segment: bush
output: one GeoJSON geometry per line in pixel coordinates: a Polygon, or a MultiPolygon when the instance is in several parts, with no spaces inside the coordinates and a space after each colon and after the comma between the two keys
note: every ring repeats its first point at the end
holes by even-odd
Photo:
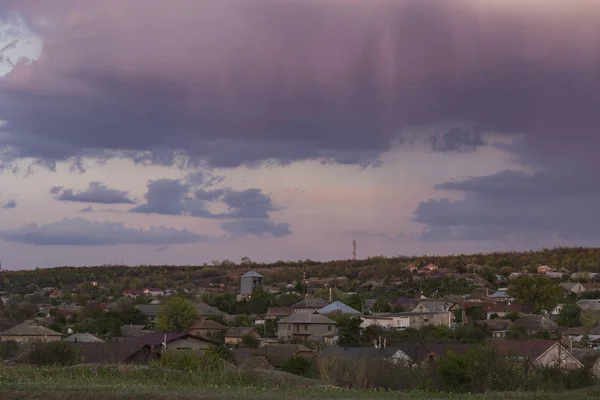
{"type": "Polygon", "coordinates": [[[309,377],[315,377],[318,375],[315,360],[304,357],[298,356],[294,356],[282,363],[281,368],[282,371],[302,376],[309,377]]]}
{"type": "Polygon", "coordinates": [[[258,348],[260,344],[260,340],[255,337],[251,335],[244,335],[242,338],[242,343],[245,347],[258,348]]]}
{"type": "Polygon", "coordinates": [[[65,366],[77,364],[79,361],[79,355],[76,351],[69,347],[67,343],[58,341],[57,342],[43,343],[35,344],[32,349],[28,354],[25,361],[30,364],[49,366],[65,366]]]}
{"type": "Polygon", "coordinates": [[[13,341],[7,341],[5,342],[0,342],[0,360],[6,360],[18,354],[19,350],[19,345],[17,342],[13,341]]]}
{"type": "Polygon", "coordinates": [[[157,364],[162,367],[181,371],[192,372],[211,373],[223,371],[225,368],[225,362],[216,351],[207,351],[199,352],[191,351],[171,350],[162,355],[157,364]]]}

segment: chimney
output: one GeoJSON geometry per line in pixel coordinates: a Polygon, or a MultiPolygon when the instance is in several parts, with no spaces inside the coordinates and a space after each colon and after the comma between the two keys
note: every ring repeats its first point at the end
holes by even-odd
{"type": "Polygon", "coordinates": [[[329,291],[329,303],[332,303],[332,289],[330,286],[329,291]]]}

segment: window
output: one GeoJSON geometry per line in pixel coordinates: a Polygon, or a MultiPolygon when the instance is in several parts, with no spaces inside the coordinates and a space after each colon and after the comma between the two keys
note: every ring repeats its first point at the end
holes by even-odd
{"type": "Polygon", "coordinates": [[[291,325],[288,325],[288,330],[291,330],[292,329],[291,325]]]}
{"type": "Polygon", "coordinates": [[[304,331],[308,331],[308,325],[304,325],[304,331]]]}
{"type": "Polygon", "coordinates": [[[331,332],[332,330],[332,326],[330,325],[328,325],[328,331],[331,332]]]}

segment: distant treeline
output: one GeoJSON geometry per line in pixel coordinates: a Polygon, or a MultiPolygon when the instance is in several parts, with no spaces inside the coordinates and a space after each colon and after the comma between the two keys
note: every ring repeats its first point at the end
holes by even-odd
{"type": "Polygon", "coordinates": [[[0,290],[15,293],[28,293],[36,287],[55,287],[68,289],[97,282],[113,291],[123,290],[129,288],[158,287],[162,289],[190,287],[190,289],[210,283],[232,285],[236,283],[234,277],[236,272],[244,272],[249,268],[262,270],[266,276],[266,283],[287,282],[302,279],[303,271],[310,277],[330,278],[340,276],[352,279],[386,278],[403,274],[406,266],[411,264],[418,267],[432,263],[455,272],[472,272],[478,266],[483,268],[488,272],[503,272],[528,270],[532,272],[540,265],[548,265],[554,268],[565,268],[571,271],[585,271],[600,272],[600,248],[580,248],[558,248],[524,252],[505,252],[452,255],[448,256],[386,257],[379,256],[360,260],[340,260],[321,262],[311,260],[287,261],[279,261],[272,263],[258,263],[244,257],[240,263],[235,263],[229,260],[217,261],[196,266],[149,266],[145,265],[133,267],[122,265],[113,265],[43,268],[37,268],[30,270],[10,271],[6,270],[0,272],[0,290]]]}

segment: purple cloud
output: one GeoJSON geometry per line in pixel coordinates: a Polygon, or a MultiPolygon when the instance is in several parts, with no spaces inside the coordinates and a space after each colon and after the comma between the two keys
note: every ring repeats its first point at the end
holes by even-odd
{"type": "Polygon", "coordinates": [[[162,226],[154,227],[145,230],[141,229],[126,228],[122,223],[103,221],[105,222],[90,221],[79,218],[66,218],[60,221],[41,225],[35,224],[27,225],[19,229],[0,231],[0,239],[34,245],[97,246],[106,246],[122,244],[168,245],[190,243],[206,242],[214,239],[206,235],[197,234],[187,230],[179,230],[162,226]]]}
{"type": "Polygon", "coordinates": [[[55,186],[50,189],[50,192],[56,200],[70,202],[79,202],[105,204],[135,204],[136,202],[129,198],[129,192],[109,188],[103,183],[94,181],[89,183],[88,188],[82,191],[76,192],[72,189],[66,189],[62,187],[55,186]]]}

